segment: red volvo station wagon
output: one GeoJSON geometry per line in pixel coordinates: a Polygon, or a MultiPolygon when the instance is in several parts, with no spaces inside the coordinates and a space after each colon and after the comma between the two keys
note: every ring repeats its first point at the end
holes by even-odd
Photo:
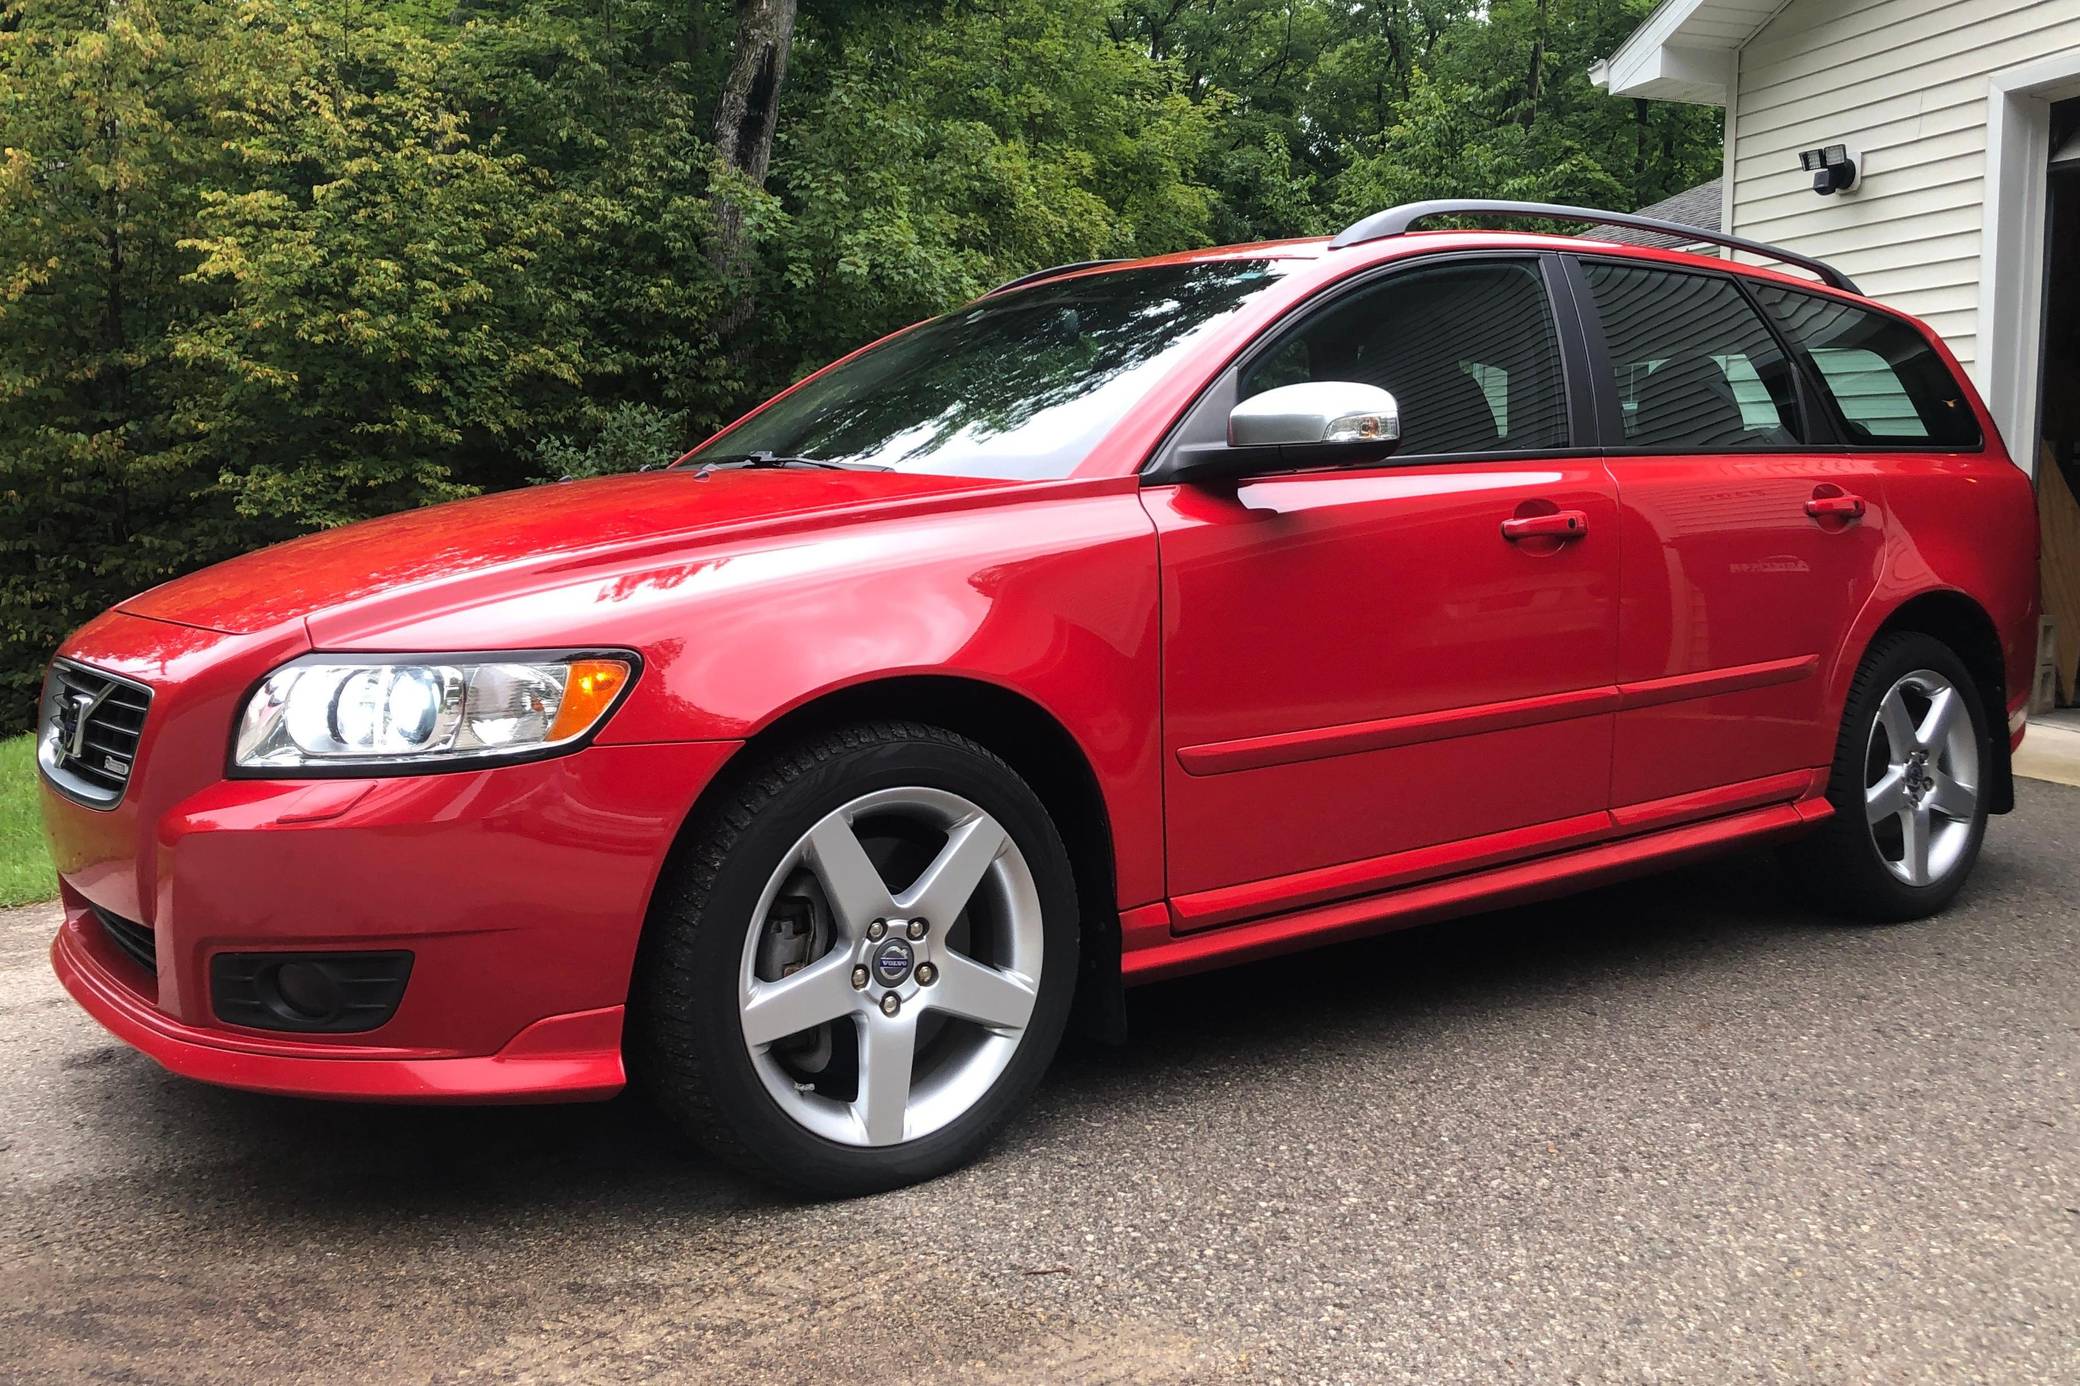
{"type": "Polygon", "coordinates": [[[2037,608],[2032,490],[1941,341],[1817,262],[1725,236],[1800,273],[1557,235],[1410,230],[1442,212],[1657,224],[1585,209],[1451,202],[1392,208],[1333,237],[1051,269],[867,347],[799,383],[666,470],[495,495],[318,534],[208,569],[127,600],[71,637],[51,665],[41,713],[43,806],[64,903],[52,960],[64,985],[102,1024],[176,1073],[257,1091],[364,1100],[601,1099],[638,1080],[689,1135],[744,1168],[816,1193],[864,1192],[934,1175],[969,1159],[1036,1084],[1074,1014],[1120,1034],[1126,985],[1562,891],[1730,845],[1782,841],[1800,880],[1844,915],[1899,921],[1942,909],[1970,873],[2023,731],[2037,608]]]}

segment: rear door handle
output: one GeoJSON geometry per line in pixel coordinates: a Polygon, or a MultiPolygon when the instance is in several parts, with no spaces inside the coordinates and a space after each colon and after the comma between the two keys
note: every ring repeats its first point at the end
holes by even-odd
{"type": "Polygon", "coordinates": [[[1837,517],[1849,519],[1861,518],[1865,513],[1866,503],[1861,497],[1849,494],[1816,496],[1805,502],[1805,513],[1815,518],[1837,517]]]}
{"type": "Polygon", "coordinates": [[[1535,537],[1553,537],[1564,541],[1579,538],[1587,531],[1587,515],[1580,510],[1561,510],[1554,513],[1513,517],[1501,522],[1501,536],[1512,542],[1535,537]]]}

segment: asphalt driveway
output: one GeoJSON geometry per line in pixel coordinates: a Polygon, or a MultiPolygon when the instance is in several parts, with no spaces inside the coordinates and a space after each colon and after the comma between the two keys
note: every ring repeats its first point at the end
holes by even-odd
{"type": "Polygon", "coordinates": [[[371,1109],[242,1096],[178,1081],[110,1039],[65,999],[48,971],[49,908],[0,913],[0,1378],[90,1380],[871,1380],[2080,1381],[2080,790],[2025,782],[2020,812],[1996,823],[1974,884],[1946,918],[1893,930],[1844,929],[1790,906],[1768,857],[1742,856],[1600,893],[1137,992],[1131,1049],[1075,1049],[985,1163],[930,1186],[829,1207],[789,1204],[679,1149],[633,1104],[529,1110],[371,1109]]]}

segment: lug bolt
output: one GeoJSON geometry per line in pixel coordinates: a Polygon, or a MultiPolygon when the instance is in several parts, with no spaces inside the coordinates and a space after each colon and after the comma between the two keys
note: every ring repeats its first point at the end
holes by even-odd
{"type": "Polygon", "coordinates": [[[866,934],[869,941],[879,941],[885,936],[887,929],[886,921],[877,919],[868,926],[866,934]]]}
{"type": "Polygon", "coordinates": [[[864,990],[867,986],[869,981],[869,973],[865,965],[854,967],[851,976],[851,983],[854,989],[864,990]]]}
{"type": "Polygon", "coordinates": [[[909,920],[907,931],[908,937],[912,940],[921,940],[925,937],[927,930],[927,922],[921,918],[909,920]]]}
{"type": "Polygon", "coordinates": [[[918,966],[915,976],[921,985],[930,986],[936,979],[936,969],[934,965],[927,962],[918,966]]]}
{"type": "Polygon", "coordinates": [[[901,1001],[897,994],[891,992],[884,995],[880,1002],[880,1008],[883,1014],[890,1017],[897,1015],[900,1009],[901,1001]]]}

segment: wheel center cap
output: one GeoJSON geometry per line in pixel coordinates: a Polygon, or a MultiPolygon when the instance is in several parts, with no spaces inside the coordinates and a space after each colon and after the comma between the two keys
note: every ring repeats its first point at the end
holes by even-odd
{"type": "Polygon", "coordinates": [[[876,981],[885,986],[892,987],[900,985],[910,978],[915,962],[915,953],[911,944],[904,939],[889,939],[881,944],[872,955],[872,969],[876,981]]]}
{"type": "Polygon", "coordinates": [[[1927,770],[1927,753],[1916,751],[1909,758],[1905,781],[1905,789],[1917,802],[1932,787],[1933,781],[1927,770]]]}

